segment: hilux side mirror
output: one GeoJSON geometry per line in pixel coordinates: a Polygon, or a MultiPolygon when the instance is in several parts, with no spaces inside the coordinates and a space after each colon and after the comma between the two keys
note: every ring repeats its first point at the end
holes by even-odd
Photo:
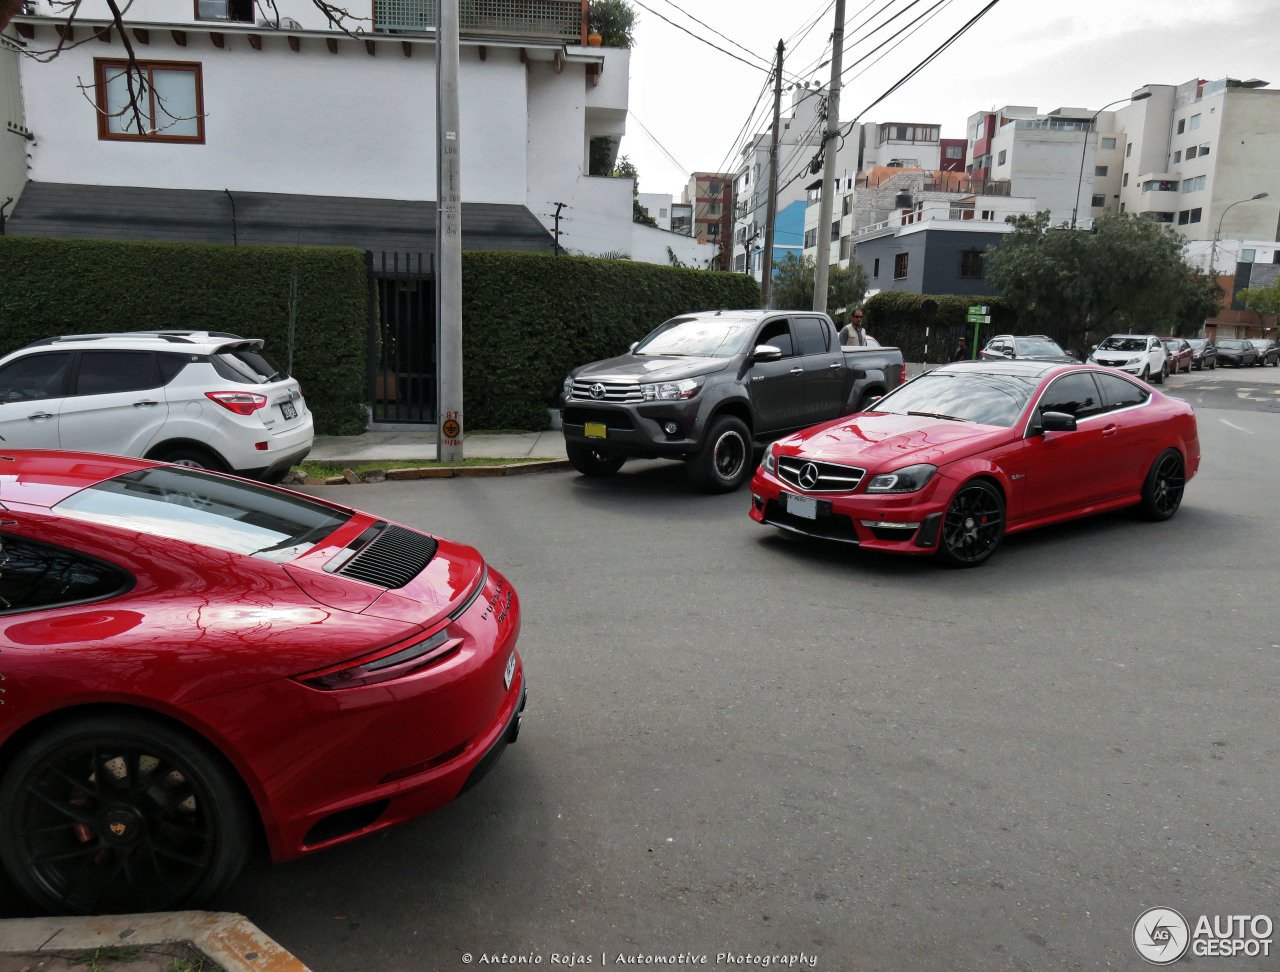
{"type": "Polygon", "coordinates": [[[639,342],[632,342],[628,350],[633,352],[639,345],[639,342]]]}
{"type": "Polygon", "coordinates": [[[783,357],[780,349],[774,346],[768,345],[757,345],[752,354],[752,360],[758,362],[779,360],[783,357]]]}

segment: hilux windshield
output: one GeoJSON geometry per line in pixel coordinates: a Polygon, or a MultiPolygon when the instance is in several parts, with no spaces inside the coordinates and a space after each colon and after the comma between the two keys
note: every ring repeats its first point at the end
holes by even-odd
{"type": "Polygon", "coordinates": [[[641,341],[633,353],[643,355],[663,355],[729,357],[739,352],[745,345],[757,322],[731,318],[716,317],[712,318],[677,318],[666,322],[641,341]]]}
{"type": "Polygon", "coordinates": [[[869,411],[904,415],[915,414],[1003,427],[1013,427],[1039,383],[1039,379],[1013,375],[966,372],[940,372],[922,375],[879,400],[869,411]]]}
{"type": "Polygon", "coordinates": [[[278,562],[286,562],[297,558],[350,519],[349,513],[301,496],[181,467],[157,467],[124,474],[91,486],[62,500],[55,508],[65,515],[278,562]]]}

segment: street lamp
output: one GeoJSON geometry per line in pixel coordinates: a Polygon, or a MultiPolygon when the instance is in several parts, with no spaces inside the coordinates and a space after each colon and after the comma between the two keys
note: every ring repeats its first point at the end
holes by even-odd
{"type": "Polygon", "coordinates": [[[1225,215],[1234,206],[1246,202],[1259,200],[1267,197],[1268,193],[1264,191],[1247,198],[1229,204],[1222,212],[1212,242],[1208,271],[1210,277],[1216,277],[1216,251],[1225,215]]]}
{"type": "Polygon", "coordinates": [[[1074,231],[1076,227],[1084,165],[1087,153],[1088,135],[1096,118],[1104,111],[1113,106],[1121,103],[1138,101],[1151,97],[1151,91],[1143,91],[1128,97],[1119,99],[1103,106],[1094,113],[1087,124],[1084,131],[1079,176],[1078,175],[1076,197],[1072,215],[1070,228],[1074,231]]]}

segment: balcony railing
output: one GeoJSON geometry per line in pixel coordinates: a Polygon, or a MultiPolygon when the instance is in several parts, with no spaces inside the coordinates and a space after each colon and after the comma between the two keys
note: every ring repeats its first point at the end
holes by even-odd
{"type": "MultiPolygon", "coordinates": [[[[552,38],[572,43],[586,43],[586,0],[459,0],[459,27],[463,32],[531,38],[552,38]]],[[[438,0],[373,0],[374,26],[377,31],[434,31],[438,24],[438,0]]]]}

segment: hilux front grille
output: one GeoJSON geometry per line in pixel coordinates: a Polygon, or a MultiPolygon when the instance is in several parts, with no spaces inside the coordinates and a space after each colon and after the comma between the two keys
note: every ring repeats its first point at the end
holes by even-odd
{"type": "Polygon", "coordinates": [[[426,567],[438,549],[438,543],[434,538],[399,526],[391,525],[381,532],[376,538],[335,572],[342,575],[390,589],[403,587],[415,578],[426,567]]]}
{"type": "Polygon", "coordinates": [[[643,401],[639,382],[627,379],[574,379],[572,383],[570,397],[577,400],[623,403],[637,403],[643,401]]]}
{"type": "Polygon", "coordinates": [[[850,492],[856,489],[865,475],[865,469],[823,462],[818,462],[797,457],[780,456],[777,460],[777,472],[780,479],[808,493],[829,492],[850,492]]]}

